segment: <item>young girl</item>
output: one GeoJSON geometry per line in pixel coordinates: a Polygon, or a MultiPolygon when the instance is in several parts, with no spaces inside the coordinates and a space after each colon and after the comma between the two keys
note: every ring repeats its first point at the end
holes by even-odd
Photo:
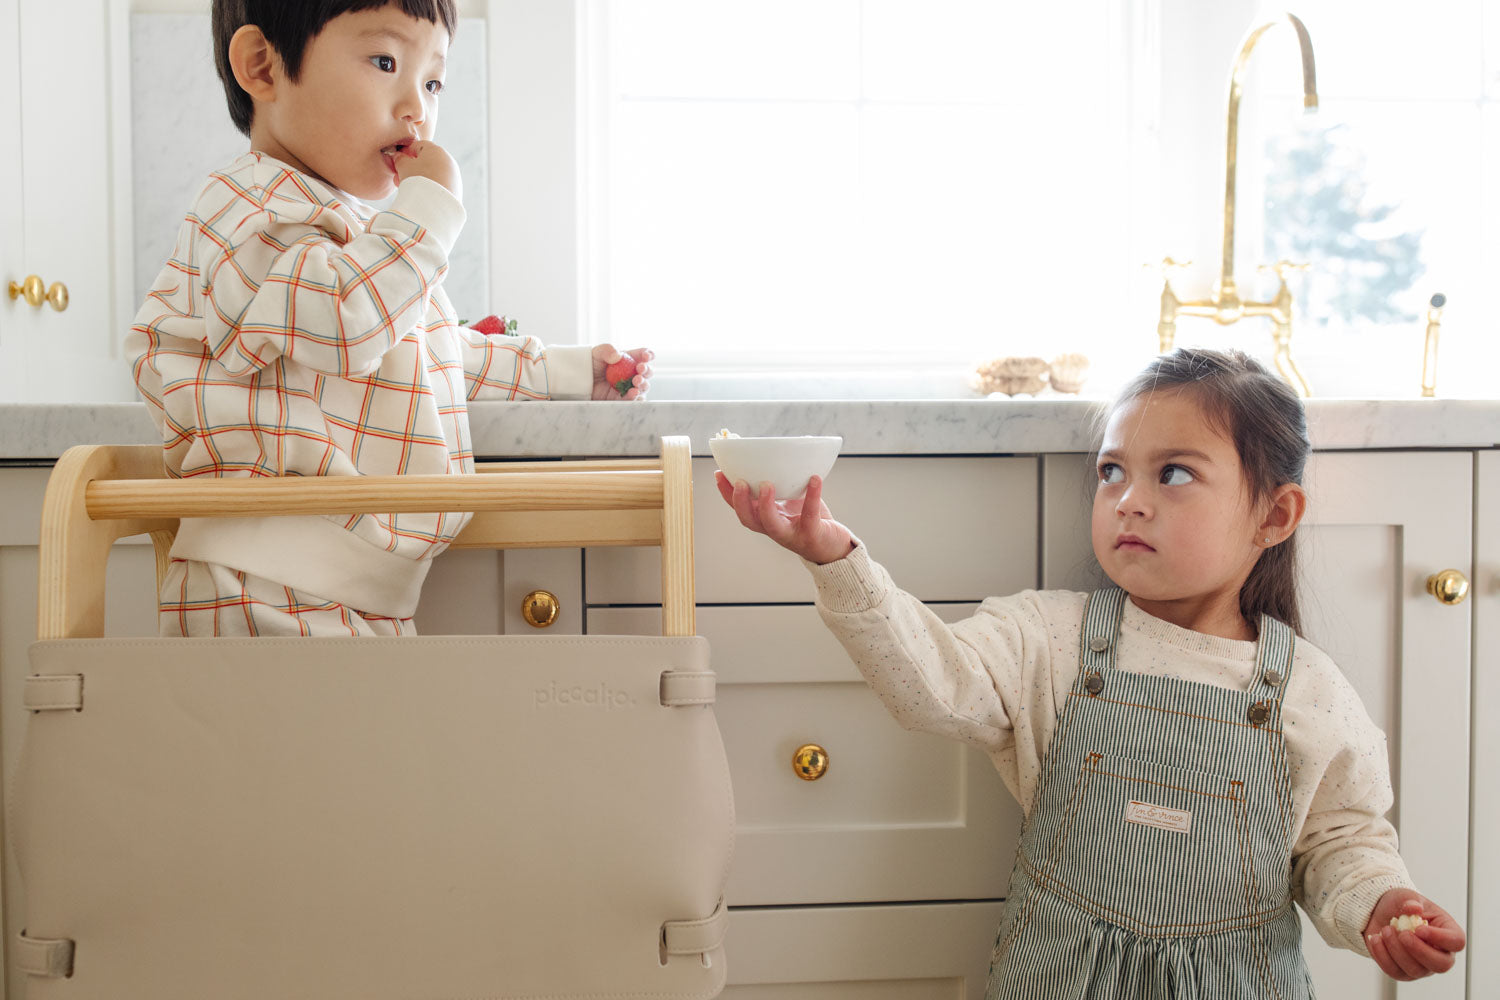
{"type": "Polygon", "coordinates": [[[1410,980],[1450,969],[1466,938],[1452,917],[1413,888],[1385,814],[1393,802],[1383,737],[1332,660],[1301,637],[1294,573],[1294,533],[1307,505],[1300,483],[1309,448],[1302,404],[1286,385],[1244,354],[1180,350],[1156,360],[1126,388],[1109,412],[1098,457],[1091,535],[1096,558],[1114,586],[1093,594],[1033,590],[985,601],[975,616],[950,627],[896,586],[849,529],[832,518],[815,477],[803,499],[783,502],[718,473],[718,488],[743,523],[803,557],[815,579],[819,612],[899,723],[974,744],[991,755],[1026,815],[992,964],[987,998],[1311,997],[1294,898],[1329,943],[1369,955],[1393,979],[1410,980]],[[1413,931],[1391,926],[1403,914],[1426,919],[1413,931]]]}

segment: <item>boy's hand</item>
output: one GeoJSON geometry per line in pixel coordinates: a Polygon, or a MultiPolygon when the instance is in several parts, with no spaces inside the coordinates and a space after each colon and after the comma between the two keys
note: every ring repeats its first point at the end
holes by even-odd
{"type": "Polygon", "coordinates": [[[1372,957],[1385,974],[1398,981],[1409,981],[1448,971],[1455,963],[1454,955],[1465,947],[1466,939],[1462,929],[1447,912],[1420,894],[1411,889],[1390,889],[1381,896],[1364,930],[1365,940],[1372,957]],[[1410,931],[1397,931],[1389,921],[1404,914],[1419,915],[1428,922],[1410,931]]]}
{"type": "Polygon", "coordinates": [[[461,176],[456,162],[444,148],[432,141],[419,139],[415,141],[400,154],[395,157],[394,164],[398,184],[409,177],[428,177],[445,187],[458,199],[462,199],[461,176]]]}
{"type": "Polygon", "coordinates": [[[625,357],[620,350],[609,344],[600,344],[592,349],[593,383],[591,398],[595,400],[632,400],[644,396],[648,390],[652,369],[649,363],[654,357],[654,352],[645,348],[634,348],[628,352],[636,363],[634,374],[628,380],[629,386],[622,394],[617,383],[609,377],[608,369],[625,357]]]}
{"type": "Polygon", "coordinates": [[[766,535],[784,547],[813,563],[824,564],[843,558],[854,548],[852,535],[846,527],[832,518],[830,511],[821,499],[822,479],[813,475],[803,498],[777,502],[774,489],[764,483],[755,494],[744,480],[731,484],[723,471],[715,471],[715,478],[720,494],[735,511],[741,523],[752,530],[766,535]]]}

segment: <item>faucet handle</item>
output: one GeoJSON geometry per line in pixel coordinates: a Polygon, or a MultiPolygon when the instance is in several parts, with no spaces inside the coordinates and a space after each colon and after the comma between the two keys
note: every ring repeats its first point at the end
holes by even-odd
{"type": "Polygon", "coordinates": [[[1274,272],[1282,284],[1286,283],[1287,274],[1294,271],[1308,272],[1312,266],[1308,263],[1296,263],[1283,259],[1273,264],[1263,264],[1258,267],[1259,272],[1274,272]]]}

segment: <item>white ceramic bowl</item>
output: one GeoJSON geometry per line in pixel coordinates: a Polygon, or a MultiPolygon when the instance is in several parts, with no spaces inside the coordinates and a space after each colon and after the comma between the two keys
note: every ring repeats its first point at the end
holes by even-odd
{"type": "Polygon", "coordinates": [[[842,444],[841,436],[788,436],[780,437],[710,438],[710,449],[718,466],[732,483],[742,479],[751,485],[752,493],[764,482],[772,483],[778,500],[792,499],[803,495],[813,474],[825,478],[832,467],[842,444]]]}

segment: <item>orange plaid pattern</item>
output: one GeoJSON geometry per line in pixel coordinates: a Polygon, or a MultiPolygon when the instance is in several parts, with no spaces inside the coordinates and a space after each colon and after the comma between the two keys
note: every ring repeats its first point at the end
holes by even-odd
{"type": "MultiPolygon", "coordinates": [[[[126,342],[136,384],[162,434],[168,473],[176,477],[435,474],[471,472],[474,459],[465,405],[470,398],[541,399],[550,397],[545,349],[535,338],[482,334],[459,326],[442,285],[450,249],[464,221],[463,207],[446,189],[424,178],[407,179],[388,208],[377,213],[269,157],[252,151],[210,176],[181,227],[175,249],[146,297],[126,342]]],[[[463,525],[468,515],[353,515],[333,519],[358,538],[380,550],[419,561],[441,551],[463,525]]]]}
{"type": "Polygon", "coordinates": [[[213,564],[173,559],[162,583],[159,608],[159,634],[163,636],[232,637],[275,636],[371,636],[394,637],[417,634],[412,619],[393,618],[355,611],[341,604],[309,596],[269,580],[213,564]]]}

